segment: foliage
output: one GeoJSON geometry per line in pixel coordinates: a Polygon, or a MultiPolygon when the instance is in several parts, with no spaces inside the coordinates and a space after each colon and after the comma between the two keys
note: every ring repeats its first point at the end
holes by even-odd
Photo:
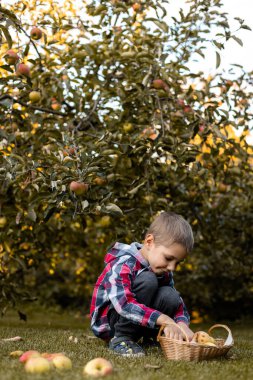
{"type": "MultiPolygon", "coordinates": [[[[240,302],[241,310],[250,311],[249,299],[252,295],[252,148],[247,142],[252,114],[249,100],[252,94],[249,85],[252,74],[235,65],[226,73],[220,73],[206,78],[203,72],[192,73],[188,66],[191,59],[205,59],[205,49],[212,47],[219,67],[221,52],[229,38],[243,44],[230,28],[220,0],[188,1],[188,10],[180,10],[178,17],[170,17],[166,10],[167,2],[158,0],[139,1],[140,7],[133,6],[133,1],[94,1],[77,3],[49,1],[44,5],[42,1],[24,1],[0,7],[2,20],[1,29],[0,105],[1,215],[1,264],[2,305],[19,297],[35,297],[41,294],[46,301],[55,300],[65,305],[76,300],[88,300],[107,246],[116,240],[140,241],[153,217],[162,210],[173,210],[185,216],[193,227],[196,239],[195,252],[176,275],[179,287],[190,306],[211,313],[214,306],[217,313],[227,303],[240,302]],[[79,196],[69,189],[71,181],[88,184],[88,190],[79,196]],[[6,52],[11,49],[16,51],[21,59],[15,65],[7,63],[6,52]],[[36,41],[29,36],[33,26],[39,27],[44,34],[36,41]],[[17,75],[18,66],[21,62],[29,65],[31,74],[17,75]],[[40,92],[39,101],[29,97],[32,91],[40,92]],[[235,134],[236,130],[241,131],[240,138],[235,134]]],[[[250,29],[238,17],[238,29],[250,29]]]]}

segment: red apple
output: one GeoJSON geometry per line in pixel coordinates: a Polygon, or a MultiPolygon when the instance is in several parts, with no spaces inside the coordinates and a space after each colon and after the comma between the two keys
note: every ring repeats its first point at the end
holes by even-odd
{"type": "Polygon", "coordinates": [[[37,374],[47,372],[51,370],[52,366],[48,360],[44,358],[40,357],[36,357],[38,358],[31,358],[26,362],[25,367],[25,371],[28,373],[37,374]]]}
{"type": "Polygon", "coordinates": [[[185,101],[183,99],[179,98],[178,100],[177,98],[177,103],[178,105],[183,107],[184,105],[185,107],[185,101]]]}
{"type": "Polygon", "coordinates": [[[30,70],[29,66],[23,63],[21,63],[17,65],[16,74],[16,75],[20,76],[24,75],[22,76],[30,77],[30,70]]]}
{"type": "Polygon", "coordinates": [[[167,86],[165,82],[161,79],[154,79],[152,83],[152,86],[156,89],[165,89],[167,86]]]}
{"type": "Polygon", "coordinates": [[[95,377],[101,377],[109,375],[113,372],[113,367],[110,361],[107,360],[103,358],[95,358],[87,363],[84,368],[83,373],[84,371],[84,374],[95,377]]]}
{"type": "Polygon", "coordinates": [[[186,113],[190,113],[194,111],[192,109],[191,106],[187,105],[185,105],[183,109],[183,111],[186,113]]]}
{"type": "Polygon", "coordinates": [[[11,65],[15,65],[18,61],[20,58],[16,52],[13,50],[11,49],[7,51],[4,57],[7,63],[7,64],[11,65]]]}
{"type": "Polygon", "coordinates": [[[42,36],[42,30],[37,27],[33,27],[31,30],[30,34],[31,38],[35,40],[39,40],[42,36]]]}
{"type": "Polygon", "coordinates": [[[81,195],[85,194],[88,190],[89,185],[87,183],[72,181],[70,184],[70,190],[74,192],[77,195],[81,195]]]}
{"type": "Polygon", "coordinates": [[[40,353],[38,351],[34,350],[30,350],[25,352],[20,356],[19,361],[23,363],[24,363],[31,358],[35,358],[40,357],[40,353]]]}

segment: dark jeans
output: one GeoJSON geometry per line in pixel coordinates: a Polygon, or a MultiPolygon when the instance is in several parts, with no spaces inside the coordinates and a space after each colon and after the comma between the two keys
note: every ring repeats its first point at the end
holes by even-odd
{"type": "MultiPolygon", "coordinates": [[[[147,270],[140,273],[136,278],[133,283],[132,291],[135,295],[138,302],[157,310],[173,318],[174,315],[180,304],[180,294],[174,289],[168,286],[160,286],[158,277],[154,273],[147,270]]],[[[119,315],[113,307],[109,310],[108,315],[112,336],[122,337],[120,336],[129,337],[136,342],[142,337],[156,337],[158,333],[158,327],[154,328],[154,329],[141,326],[132,322],[126,318],[119,315]]]]}

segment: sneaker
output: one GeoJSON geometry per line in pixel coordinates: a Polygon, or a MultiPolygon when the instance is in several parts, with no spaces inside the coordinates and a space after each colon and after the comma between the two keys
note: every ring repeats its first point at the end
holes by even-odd
{"type": "Polygon", "coordinates": [[[145,354],[144,350],[135,342],[130,339],[131,338],[125,337],[115,337],[110,340],[109,345],[109,349],[122,356],[129,357],[137,357],[144,356],[145,354]]]}

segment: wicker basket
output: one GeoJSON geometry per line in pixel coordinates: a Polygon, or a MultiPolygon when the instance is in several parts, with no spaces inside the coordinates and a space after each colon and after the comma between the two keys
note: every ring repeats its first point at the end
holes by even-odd
{"type": "MultiPolygon", "coordinates": [[[[176,325],[181,331],[184,336],[186,341],[181,341],[162,336],[162,333],[164,329],[168,324],[161,326],[156,340],[160,343],[162,349],[165,356],[168,360],[183,360],[190,361],[197,360],[195,361],[205,360],[225,356],[234,344],[232,334],[230,329],[226,325],[222,325],[218,324],[212,326],[208,331],[209,335],[213,329],[218,328],[223,328],[227,330],[228,336],[226,340],[219,338],[215,339],[215,343],[217,347],[203,345],[194,342],[190,342],[187,336],[183,330],[179,325],[176,325]]],[[[171,325],[175,325],[173,322],[171,325]]]]}

